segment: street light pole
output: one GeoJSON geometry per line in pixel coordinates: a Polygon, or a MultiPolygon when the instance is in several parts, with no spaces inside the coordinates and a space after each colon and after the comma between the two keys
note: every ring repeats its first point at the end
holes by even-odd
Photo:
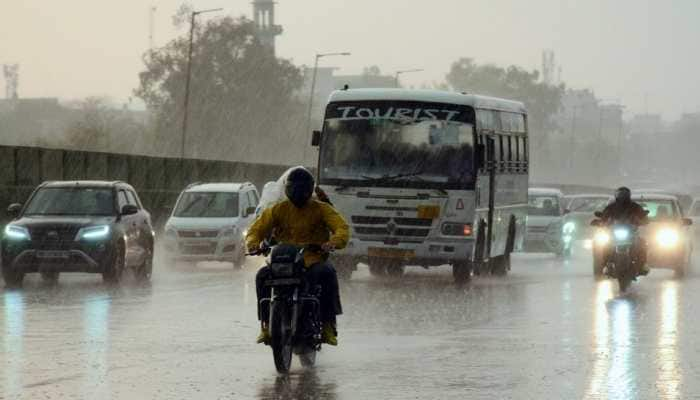
{"type": "Polygon", "coordinates": [[[399,88],[399,81],[400,75],[408,73],[422,72],[425,70],[423,69],[412,69],[410,70],[404,70],[396,71],[395,76],[395,87],[398,88],[399,88]]]}
{"type": "Polygon", "coordinates": [[[341,53],[332,53],[316,54],[312,77],[312,81],[308,104],[305,133],[309,132],[311,128],[311,116],[312,118],[313,105],[317,75],[319,61],[321,58],[333,56],[349,56],[352,54],[348,52],[343,52],[341,53]]]}
{"type": "Polygon", "coordinates": [[[210,9],[198,11],[193,11],[191,14],[191,22],[189,39],[188,58],[186,73],[185,93],[184,97],[183,118],[182,127],[181,148],[180,155],[184,160],[185,156],[186,138],[187,133],[188,115],[189,99],[191,76],[191,70],[193,47],[193,38],[195,26],[195,18],[197,15],[209,12],[213,12],[222,10],[222,8],[215,9],[210,9]]]}

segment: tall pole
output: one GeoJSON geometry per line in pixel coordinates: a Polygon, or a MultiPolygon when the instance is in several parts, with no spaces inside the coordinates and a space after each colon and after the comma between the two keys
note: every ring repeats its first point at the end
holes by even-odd
{"type": "MultiPolygon", "coordinates": [[[[320,58],[331,56],[348,56],[352,54],[348,52],[343,52],[341,53],[334,53],[316,54],[312,77],[311,89],[309,95],[308,107],[305,126],[304,134],[303,138],[306,138],[306,135],[310,132],[311,128],[311,120],[313,109],[313,105],[316,85],[318,66],[320,58]]],[[[302,156],[303,157],[302,164],[306,159],[306,155],[307,143],[304,143],[303,151],[302,156]]]]}
{"type": "Polygon", "coordinates": [[[185,94],[184,99],[182,128],[181,147],[180,154],[181,158],[185,159],[185,154],[188,119],[189,95],[190,91],[191,71],[193,48],[193,38],[195,26],[195,17],[200,14],[210,12],[219,11],[223,8],[218,8],[216,9],[211,9],[199,11],[193,11],[191,14],[191,21],[188,54],[188,59],[186,73],[185,94]]]}
{"type": "Polygon", "coordinates": [[[184,98],[183,117],[182,126],[181,149],[180,154],[181,158],[185,159],[185,152],[188,116],[189,98],[191,75],[191,70],[193,47],[193,37],[194,33],[196,12],[192,12],[191,17],[191,22],[189,40],[188,59],[186,73],[185,93],[184,98]]]}
{"type": "Polygon", "coordinates": [[[304,135],[308,134],[311,128],[311,121],[313,106],[318,67],[319,59],[322,57],[318,53],[315,57],[315,61],[312,76],[311,90],[310,91],[308,105],[307,115],[305,127],[304,135]]]}
{"type": "Polygon", "coordinates": [[[400,75],[407,73],[422,72],[425,70],[421,69],[412,69],[410,70],[404,70],[396,71],[395,76],[395,87],[399,89],[400,81],[399,82],[400,75]]]}

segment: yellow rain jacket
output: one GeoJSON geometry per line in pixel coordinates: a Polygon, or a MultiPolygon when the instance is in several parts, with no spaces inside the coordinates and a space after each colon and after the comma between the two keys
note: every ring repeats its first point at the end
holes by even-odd
{"type": "MultiPolygon", "coordinates": [[[[261,242],[273,233],[277,242],[299,246],[312,245],[321,245],[328,242],[334,245],[338,249],[342,249],[347,245],[349,238],[349,227],[343,217],[329,204],[313,199],[303,208],[299,209],[288,200],[283,201],[265,210],[257,219],[248,230],[246,241],[247,248],[251,251],[256,250],[261,242]]],[[[305,252],[305,265],[308,267],[323,260],[322,255],[312,252],[305,252]]]]}

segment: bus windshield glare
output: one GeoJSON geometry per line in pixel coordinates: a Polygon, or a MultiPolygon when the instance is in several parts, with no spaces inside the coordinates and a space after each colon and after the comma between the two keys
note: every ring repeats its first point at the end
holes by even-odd
{"type": "Polygon", "coordinates": [[[475,177],[473,151],[474,131],[473,127],[474,111],[470,107],[452,104],[396,101],[374,101],[370,102],[346,102],[330,104],[326,113],[320,162],[321,182],[325,184],[342,185],[452,189],[473,189],[475,177]]]}

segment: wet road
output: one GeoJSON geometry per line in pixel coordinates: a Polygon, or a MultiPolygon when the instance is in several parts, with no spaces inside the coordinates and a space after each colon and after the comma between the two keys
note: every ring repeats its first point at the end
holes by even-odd
{"type": "Polygon", "coordinates": [[[503,279],[478,279],[462,289],[453,286],[448,268],[428,271],[410,269],[401,280],[373,279],[363,267],[342,290],[346,314],[340,318],[340,348],[324,348],[316,368],[305,370],[296,364],[289,377],[277,376],[269,349],[252,343],[257,333],[253,280],[255,267],[233,272],[228,264],[201,264],[196,268],[157,267],[152,285],[145,287],[127,285],[118,290],[104,288],[98,275],[63,275],[57,287],[44,286],[36,276],[29,279],[21,291],[0,290],[0,330],[2,337],[0,356],[0,399],[51,399],[250,399],[488,399],[675,399],[700,398],[700,273],[677,281],[670,272],[655,271],[622,296],[613,281],[594,281],[586,258],[566,263],[545,255],[516,256],[511,275],[503,279]]]}

